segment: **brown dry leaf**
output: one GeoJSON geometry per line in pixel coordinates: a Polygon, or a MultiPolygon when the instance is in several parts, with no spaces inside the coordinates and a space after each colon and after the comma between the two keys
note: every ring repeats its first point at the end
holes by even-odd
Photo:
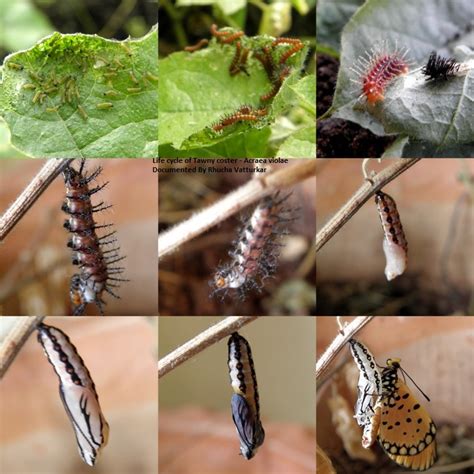
{"type": "Polygon", "coordinates": [[[317,474],[337,474],[332,464],[330,459],[324,451],[320,448],[318,444],[316,444],[316,456],[317,474]]]}
{"type": "Polygon", "coordinates": [[[345,399],[337,391],[335,387],[333,393],[328,401],[328,405],[332,415],[332,419],[336,432],[343,442],[344,448],[351,458],[356,459],[362,459],[368,462],[375,462],[375,454],[370,450],[363,448],[361,444],[361,430],[353,417],[353,410],[345,399]]]}

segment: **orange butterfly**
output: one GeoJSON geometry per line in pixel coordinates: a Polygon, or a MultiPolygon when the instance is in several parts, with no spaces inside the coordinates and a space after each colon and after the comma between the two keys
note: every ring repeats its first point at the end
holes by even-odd
{"type": "Polygon", "coordinates": [[[398,370],[402,370],[400,364],[400,359],[387,359],[387,365],[382,372],[382,383],[383,389],[381,398],[374,408],[375,413],[371,419],[369,430],[378,433],[377,438],[380,444],[389,457],[398,464],[412,470],[422,471],[431,467],[437,459],[435,435],[436,437],[436,427],[429,414],[413,395],[405,382],[398,377],[398,370]]]}

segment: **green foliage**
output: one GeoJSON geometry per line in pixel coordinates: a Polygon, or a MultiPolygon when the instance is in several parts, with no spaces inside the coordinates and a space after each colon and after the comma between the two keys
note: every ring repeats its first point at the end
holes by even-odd
{"type": "MultiPolygon", "coordinates": [[[[160,156],[183,156],[183,151],[188,150],[188,156],[206,156],[216,153],[220,156],[246,156],[250,157],[269,156],[268,145],[262,140],[267,140],[270,135],[270,128],[278,115],[300,107],[308,118],[314,125],[315,93],[315,76],[311,75],[300,80],[300,69],[307,54],[307,46],[287,60],[290,71],[275,97],[267,101],[262,101],[261,97],[270,92],[273,86],[269,80],[262,65],[254,56],[250,55],[247,65],[247,74],[243,71],[233,76],[229,74],[229,66],[233,60],[236,45],[223,45],[212,40],[208,48],[193,53],[181,52],[173,53],[159,62],[161,79],[159,91],[159,108],[160,114],[159,143],[167,147],[160,150],[160,156]],[[243,121],[227,126],[221,132],[214,131],[212,127],[225,117],[235,112],[243,105],[247,105],[253,109],[266,109],[267,114],[256,121],[243,121]]],[[[265,35],[254,37],[242,37],[242,48],[249,47],[253,52],[271,44],[274,38],[265,35]]],[[[291,46],[278,44],[275,55],[280,55],[291,46]]],[[[301,127],[306,127],[305,121],[301,120],[301,127]]],[[[316,140],[313,134],[312,143],[316,140]]]]}
{"type": "Polygon", "coordinates": [[[6,0],[0,0],[0,47],[9,51],[13,51],[27,48],[54,30],[48,19],[42,12],[38,10],[30,0],[22,0],[18,1],[6,0]]]}
{"type": "Polygon", "coordinates": [[[368,0],[352,17],[343,30],[341,45],[341,61],[332,112],[333,116],[353,121],[379,135],[396,135],[410,139],[399,143],[412,144],[410,148],[414,152],[413,144],[418,143],[416,150],[431,150],[434,156],[443,156],[458,149],[461,156],[467,147],[474,150],[474,131],[471,118],[474,114],[474,72],[473,68],[474,54],[469,48],[447,49],[451,45],[453,36],[457,36],[457,44],[469,43],[469,29],[472,18],[472,0],[452,0],[448,2],[441,0],[368,0]],[[352,69],[358,59],[375,46],[384,42],[387,52],[395,50],[396,46],[409,49],[408,59],[411,63],[409,73],[393,79],[386,87],[384,100],[374,105],[368,104],[361,95],[363,86],[355,84],[361,78],[352,69]],[[420,71],[433,49],[445,55],[457,54],[459,60],[470,64],[470,70],[462,76],[439,82],[428,82],[420,71]],[[430,18],[427,22],[415,21],[423,18],[430,18]]]}
{"type": "Polygon", "coordinates": [[[88,157],[157,157],[158,117],[158,90],[157,29],[153,28],[144,38],[136,40],[129,39],[122,42],[106,39],[93,35],[76,34],[66,35],[55,33],[28,50],[12,54],[4,60],[0,85],[0,114],[9,126],[12,144],[21,151],[33,157],[88,157]]]}

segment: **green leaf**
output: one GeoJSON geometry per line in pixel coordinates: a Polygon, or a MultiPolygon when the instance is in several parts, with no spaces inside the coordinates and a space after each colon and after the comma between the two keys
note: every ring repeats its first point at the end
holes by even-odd
{"type": "Polygon", "coordinates": [[[13,1],[11,0],[0,0],[0,10],[1,14],[0,23],[0,46],[7,50],[12,51],[27,48],[54,30],[48,18],[28,0],[13,1]]]}
{"type": "Polygon", "coordinates": [[[379,135],[404,134],[416,140],[433,143],[441,153],[443,148],[455,144],[468,144],[474,141],[472,118],[474,110],[474,74],[472,70],[463,77],[455,77],[441,84],[427,82],[419,69],[426,63],[431,50],[436,50],[441,54],[451,54],[447,46],[452,46],[452,38],[456,36],[459,42],[469,41],[468,33],[472,19],[472,0],[419,0],[415,2],[408,0],[368,0],[355,14],[345,28],[342,37],[342,49],[341,62],[333,105],[334,116],[356,122],[379,135]],[[410,70],[409,74],[392,79],[385,89],[384,100],[374,105],[367,104],[364,99],[360,99],[361,87],[353,84],[351,80],[362,80],[352,69],[359,57],[384,40],[387,44],[386,49],[393,52],[396,46],[409,49],[409,60],[419,68],[410,70]],[[430,21],[413,21],[427,17],[430,21]]]}
{"type": "Polygon", "coordinates": [[[136,40],[129,39],[122,42],[84,34],[63,35],[57,32],[46,38],[30,49],[10,55],[5,59],[0,87],[0,113],[10,128],[12,144],[25,153],[34,157],[88,157],[156,157],[158,145],[158,76],[157,29],[153,28],[144,38],[136,40]]]}
{"type": "Polygon", "coordinates": [[[279,149],[276,155],[277,157],[292,158],[314,158],[316,155],[316,126],[309,126],[298,130],[285,140],[279,149]]]}
{"type": "Polygon", "coordinates": [[[347,23],[351,17],[364,2],[364,0],[318,0],[316,20],[317,28],[317,41],[321,43],[329,45],[336,50],[340,51],[340,41],[342,29],[347,23]]]}
{"type": "MultiPolygon", "coordinates": [[[[220,121],[223,117],[236,111],[244,104],[254,108],[262,107],[260,97],[271,90],[272,86],[260,62],[252,56],[249,57],[247,69],[248,76],[242,72],[232,77],[229,73],[229,67],[235,52],[235,45],[221,45],[212,40],[208,48],[193,53],[183,52],[173,53],[159,62],[161,79],[159,91],[159,103],[160,117],[159,140],[161,144],[170,144],[177,149],[194,149],[210,147],[228,139],[232,135],[244,134],[252,130],[263,130],[273,121],[275,112],[271,100],[266,106],[268,114],[259,121],[235,123],[219,133],[212,130],[212,125],[220,121]]],[[[275,104],[280,95],[284,95],[287,84],[293,84],[298,80],[299,70],[308,49],[304,48],[288,60],[288,64],[292,66],[293,70],[274,99],[275,104]]],[[[274,38],[266,36],[249,38],[245,36],[242,40],[242,47],[248,47],[253,50],[270,45],[274,38]]],[[[284,101],[278,107],[278,112],[293,105],[284,101]]],[[[287,44],[276,49],[283,51],[287,44]]]]}
{"type": "Polygon", "coordinates": [[[301,106],[307,111],[314,117],[316,117],[316,90],[315,83],[316,85],[315,75],[308,75],[300,80],[298,83],[293,86],[290,86],[295,93],[299,100],[301,106]]]}
{"type": "MultiPolygon", "coordinates": [[[[243,134],[232,135],[227,139],[208,148],[196,148],[192,150],[192,156],[198,158],[224,158],[228,157],[239,158],[258,158],[272,156],[268,147],[268,143],[271,131],[268,127],[260,130],[249,130],[243,134]]],[[[187,150],[183,150],[179,151],[168,145],[160,146],[159,156],[188,158],[191,153],[187,150]]]]}

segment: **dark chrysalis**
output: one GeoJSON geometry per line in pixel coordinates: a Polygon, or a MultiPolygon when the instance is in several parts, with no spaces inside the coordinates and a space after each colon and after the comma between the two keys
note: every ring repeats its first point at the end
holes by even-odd
{"type": "Polygon", "coordinates": [[[260,414],[259,397],[256,376],[250,345],[247,340],[235,331],[228,340],[228,363],[230,380],[234,393],[231,400],[232,417],[238,433],[240,441],[240,450],[245,459],[249,460],[254,457],[259,447],[263,444],[265,437],[265,433],[260,418],[260,414]]]}
{"type": "Polygon", "coordinates": [[[67,245],[73,250],[72,264],[79,266],[79,272],[72,276],[70,284],[70,296],[73,315],[82,315],[88,303],[95,304],[103,316],[103,296],[105,291],[116,298],[120,298],[114,292],[121,282],[128,280],[117,277],[124,271],[123,267],[116,266],[116,263],[124,259],[119,253],[120,247],[116,245],[115,230],[99,237],[96,232],[99,229],[110,228],[112,224],[97,225],[93,215],[112,207],[101,202],[95,205],[91,204],[91,196],[100,191],[108,184],[107,182],[92,188],[89,187],[90,183],[96,180],[102,171],[101,167],[96,168],[93,172],[88,175],[84,173],[85,160],[82,160],[78,171],[68,163],[63,173],[66,189],[66,198],[61,209],[70,216],[63,225],[72,235],[67,245]]]}

